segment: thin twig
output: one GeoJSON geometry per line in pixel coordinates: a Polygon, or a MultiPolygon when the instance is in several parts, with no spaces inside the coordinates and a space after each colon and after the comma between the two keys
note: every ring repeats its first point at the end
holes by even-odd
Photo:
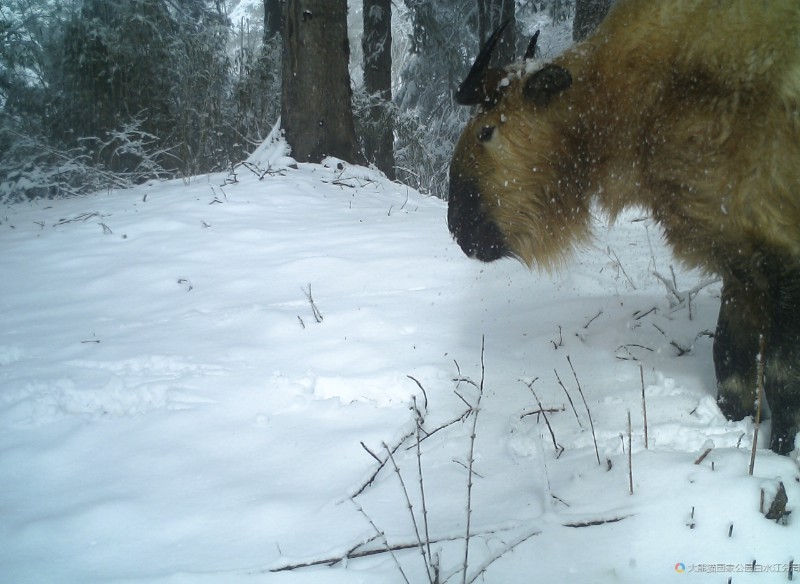
{"type": "Polygon", "coordinates": [[[421,424],[423,421],[416,406],[416,398],[414,395],[413,400],[415,415],[415,435],[417,466],[419,481],[419,487],[423,518],[423,525],[425,537],[424,541],[427,549],[427,566],[429,579],[433,584],[435,575],[431,573],[434,568],[433,559],[430,544],[430,536],[427,507],[424,484],[421,458],[420,437],[421,424]]]}
{"type": "Polygon", "coordinates": [[[630,517],[630,514],[625,516],[608,518],[606,519],[600,519],[588,521],[571,523],[563,524],[564,527],[579,528],[603,525],[603,524],[614,523],[619,522],[630,517]]]}
{"type": "MultiPolygon", "coordinates": [[[[421,441],[428,439],[436,433],[458,422],[464,422],[468,416],[472,413],[472,408],[470,407],[460,414],[462,415],[456,417],[448,422],[441,425],[433,430],[429,431],[422,429],[423,432],[427,432],[425,436],[421,438],[421,441]]],[[[413,446],[409,446],[407,449],[413,448],[413,446]]]]}
{"type": "Polygon", "coordinates": [[[598,465],[601,465],[595,430],[591,413],[581,386],[569,355],[566,356],[567,360],[577,384],[578,389],[581,396],[588,415],[597,459],[598,465]]]}
{"type": "Polygon", "coordinates": [[[421,537],[418,525],[411,501],[401,472],[388,445],[384,441],[383,446],[387,453],[391,461],[400,484],[404,495],[409,515],[411,519],[419,549],[428,577],[430,583],[433,584],[432,576],[430,572],[430,565],[424,544],[421,537]]]}
{"type": "Polygon", "coordinates": [[[422,385],[417,379],[410,375],[407,375],[407,378],[412,379],[410,380],[414,381],[421,391],[423,395],[424,399],[424,408],[427,412],[428,404],[428,398],[427,393],[425,389],[422,385]]]}
{"type": "Polygon", "coordinates": [[[316,305],[312,295],[311,285],[309,282],[308,286],[308,290],[300,288],[304,293],[311,306],[314,318],[317,323],[322,323],[323,319],[323,315],[322,314],[316,305]]]}
{"type": "Polygon", "coordinates": [[[559,340],[557,344],[554,340],[549,341],[553,344],[555,350],[559,349],[558,348],[563,346],[563,337],[562,328],[559,324],[558,328],[559,330],[559,340]]]}
{"type": "Polygon", "coordinates": [[[627,426],[628,448],[628,459],[629,481],[629,493],[632,495],[634,491],[633,483],[632,464],[632,429],[630,409],[627,412],[627,426]]]}
{"type": "Polygon", "coordinates": [[[540,415],[544,413],[559,413],[565,411],[565,406],[563,405],[559,407],[541,408],[526,412],[525,412],[520,415],[520,419],[530,416],[535,415],[540,415]]]}
{"type": "Polygon", "coordinates": [[[764,380],[765,358],[765,339],[763,334],[759,334],[759,353],[757,357],[757,378],[758,394],[756,414],[754,428],[754,433],[749,470],[749,475],[753,475],[761,417],[762,403],[764,400],[764,380]]]}
{"type": "Polygon", "coordinates": [[[584,329],[588,329],[588,328],[592,323],[593,322],[603,314],[603,310],[599,310],[599,312],[586,323],[583,327],[584,329]]]}
{"type": "MultiPolygon", "coordinates": [[[[273,568],[263,570],[260,572],[275,572],[290,571],[304,568],[324,565],[333,566],[346,560],[351,560],[400,551],[410,550],[418,547],[418,542],[409,542],[390,544],[383,543],[378,547],[368,547],[364,549],[359,549],[383,538],[379,533],[353,546],[347,551],[339,555],[281,565],[273,568]]],[[[473,537],[478,536],[484,537],[488,536],[496,537],[510,528],[502,529],[503,528],[490,531],[473,533],[473,537]]],[[[461,540],[461,536],[453,536],[434,538],[429,542],[433,544],[449,541],[461,540]]]]}
{"type": "Polygon", "coordinates": [[[52,225],[55,227],[75,222],[85,222],[91,218],[96,217],[101,217],[100,213],[96,212],[85,212],[71,218],[63,218],[52,225]]]}
{"type": "Polygon", "coordinates": [[[518,538],[486,559],[478,566],[470,577],[466,581],[470,584],[474,583],[492,564],[506,554],[512,551],[517,547],[532,537],[540,534],[541,530],[536,529],[518,538]]]}
{"type": "Polygon", "coordinates": [[[564,449],[561,445],[558,444],[551,425],[550,426],[549,420],[544,410],[545,410],[541,402],[533,388],[533,384],[539,379],[535,377],[533,380],[526,384],[530,390],[534,397],[545,421],[547,427],[549,431],[556,454],[556,458],[559,458],[564,449]]]}
{"type": "Polygon", "coordinates": [[[380,530],[371,518],[355,500],[351,498],[358,511],[362,514],[372,527],[376,534],[378,535],[382,542],[386,551],[390,554],[397,568],[406,584],[411,584],[403,569],[397,557],[394,552],[394,548],[390,546],[384,532],[380,530]]]}
{"type": "MultiPolygon", "coordinates": [[[[280,572],[324,565],[333,566],[346,560],[353,560],[388,553],[413,549],[419,545],[415,542],[408,542],[396,544],[387,544],[379,531],[377,534],[353,546],[341,555],[310,560],[281,565],[261,572],[280,572]],[[367,547],[363,549],[358,549],[378,541],[384,542],[378,547],[367,547]]],[[[584,520],[560,524],[564,527],[577,528],[584,528],[619,522],[631,517],[631,515],[624,516],[584,520]]],[[[540,534],[540,530],[536,529],[519,538],[495,554],[491,562],[495,561],[531,537],[540,534]]],[[[501,528],[485,532],[476,532],[471,535],[483,537],[490,536],[495,538],[508,529],[501,528]]],[[[434,544],[449,541],[455,541],[461,538],[457,536],[450,536],[431,539],[430,543],[434,544]]],[[[483,572],[488,566],[487,562],[483,562],[476,570],[469,582],[474,582],[476,576],[483,572]]],[[[360,513],[365,514],[362,508],[360,513]]]]}
{"type": "Polygon", "coordinates": [[[671,275],[671,279],[661,275],[658,271],[654,271],[653,275],[663,283],[668,291],[675,299],[674,301],[670,300],[670,305],[672,309],[680,308],[685,304],[689,312],[689,319],[693,320],[692,307],[691,302],[698,294],[703,289],[719,281],[719,278],[706,279],[687,291],[679,291],[677,287],[676,279],[673,267],[670,265],[671,275]]]}
{"type": "Polygon", "coordinates": [[[613,255],[613,257],[617,267],[619,267],[625,277],[631,286],[633,290],[637,290],[637,288],[625,270],[623,265],[616,253],[610,246],[606,248],[609,255],[613,255]]]}
{"type": "Polygon", "coordinates": [[[642,395],[643,425],[644,423],[644,446],[647,451],[648,448],[648,430],[647,411],[645,391],[645,387],[643,375],[643,368],[640,364],[640,375],[642,395]]]}
{"type": "Polygon", "coordinates": [[[375,453],[368,447],[366,445],[363,441],[360,441],[360,444],[365,451],[372,456],[375,460],[381,464],[385,464],[385,461],[382,461],[376,453],[375,453]]]}
{"type": "Polygon", "coordinates": [[[578,423],[580,428],[583,429],[583,427],[578,415],[572,399],[564,384],[562,382],[556,369],[553,370],[557,379],[558,383],[561,387],[565,393],[571,406],[573,412],[578,423]]]}
{"type": "Polygon", "coordinates": [[[485,336],[483,336],[481,347],[481,373],[480,382],[478,388],[478,396],[473,410],[473,414],[468,461],[467,484],[466,519],[465,542],[464,548],[463,571],[463,584],[467,584],[467,569],[469,565],[469,550],[471,534],[472,495],[473,481],[474,450],[475,446],[477,423],[481,400],[483,396],[485,377],[485,336]]]}
{"type": "Polygon", "coordinates": [[[713,447],[708,447],[710,448],[706,448],[694,462],[695,465],[699,465],[713,450],[713,447]]]}
{"type": "MultiPolygon", "coordinates": [[[[377,476],[389,460],[388,459],[382,459],[369,449],[362,443],[362,445],[369,454],[379,462],[378,466],[372,474],[350,497],[351,498],[357,497],[365,491],[375,480],[377,476]]],[[[409,438],[415,434],[413,430],[406,433],[392,449],[392,453],[396,452],[403,443],[409,438]]]]}

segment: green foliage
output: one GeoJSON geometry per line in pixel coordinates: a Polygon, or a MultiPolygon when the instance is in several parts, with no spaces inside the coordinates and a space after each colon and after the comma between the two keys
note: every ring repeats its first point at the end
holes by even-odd
{"type": "MultiPolygon", "coordinates": [[[[67,145],[73,144],[74,136],[99,138],[102,143],[109,132],[139,118],[142,131],[158,137],[158,148],[172,153],[159,161],[164,168],[187,175],[210,168],[215,161],[214,142],[210,135],[219,124],[225,85],[227,24],[222,17],[198,2],[167,3],[162,0],[85,0],[81,9],[66,22],[60,44],[61,61],[52,76],[58,86],[51,106],[59,114],[50,122],[54,137],[67,145]]],[[[127,172],[140,163],[132,155],[111,157],[90,146],[93,154],[112,171],[127,172]]]]}
{"type": "Polygon", "coordinates": [[[277,98],[256,100],[256,85],[264,81],[257,68],[267,69],[274,56],[262,51],[249,61],[244,75],[236,75],[228,49],[230,26],[217,1],[206,0],[81,0],[61,8],[19,0],[11,0],[0,7],[0,196],[4,199],[76,194],[100,187],[121,186],[160,176],[187,176],[222,169],[251,149],[253,141],[266,134],[275,117],[277,98]]]}

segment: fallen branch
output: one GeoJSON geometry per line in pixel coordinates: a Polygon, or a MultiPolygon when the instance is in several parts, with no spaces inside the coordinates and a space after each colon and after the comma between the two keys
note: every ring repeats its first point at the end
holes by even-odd
{"type": "MultiPolygon", "coordinates": [[[[261,573],[270,572],[279,572],[324,565],[333,566],[344,561],[364,558],[382,554],[414,549],[419,547],[419,542],[406,542],[394,544],[366,547],[380,539],[382,539],[380,535],[376,535],[364,541],[359,543],[340,555],[284,564],[273,568],[262,570],[261,573]]],[[[462,536],[447,536],[432,539],[427,543],[432,544],[461,540],[462,536]]],[[[495,535],[502,530],[493,530],[485,532],[473,533],[472,537],[480,537],[490,535],[495,535]]]]}
{"type": "Polygon", "coordinates": [[[704,451],[694,462],[695,465],[699,465],[708,455],[713,449],[713,447],[709,447],[704,450],[704,451]]]}
{"type": "Polygon", "coordinates": [[[565,406],[563,405],[559,407],[541,408],[526,412],[520,415],[520,419],[524,419],[522,418],[533,415],[541,415],[547,413],[559,413],[565,411],[565,406]]]}
{"type": "MultiPolygon", "coordinates": [[[[373,545],[378,539],[382,539],[381,535],[376,535],[364,541],[359,543],[340,555],[284,564],[261,572],[280,572],[324,565],[332,566],[345,561],[369,557],[382,554],[414,549],[419,547],[419,542],[407,542],[377,546],[373,545]]],[[[467,581],[472,582],[492,563],[525,541],[536,535],[540,535],[542,531],[538,528],[518,538],[495,554],[488,560],[481,564],[467,581]]],[[[602,518],[560,524],[564,527],[575,528],[583,528],[619,522],[631,517],[632,515],[619,516],[621,517],[602,518]]],[[[508,531],[513,528],[499,529],[472,533],[471,537],[496,536],[504,531],[508,531]]],[[[431,539],[426,543],[433,544],[461,540],[462,536],[447,536],[431,539]]]]}
{"type": "Polygon", "coordinates": [[[594,520],[582,522],[569,523],[563,524],[564,527],[579,528],[589,527],[594,526],[619,522],[632,516],[630,514],[625,516],[594,520]]]}
{"type": "Polygon", "coordinates": [[[85,222],[90,219],[96,217],[101,218],[102,216],[97,212],[86,212],[71,218],[63,218],[52,225],[55,227],[75,222],[85,222]]]}

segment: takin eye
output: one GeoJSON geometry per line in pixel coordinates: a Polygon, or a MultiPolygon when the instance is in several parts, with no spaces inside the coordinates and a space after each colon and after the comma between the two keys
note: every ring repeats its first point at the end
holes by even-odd
{"type": "Polygon", "coordinates": [[[478,132],[477,137],[478,141],[483,143],[489,141],[492,137],[495,129],[494,126],[485,126],[478,132]]]}

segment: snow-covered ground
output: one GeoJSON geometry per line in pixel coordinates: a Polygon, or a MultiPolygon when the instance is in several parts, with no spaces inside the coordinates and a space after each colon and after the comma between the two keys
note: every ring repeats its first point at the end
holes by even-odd
{"type": "MultiPolygon", "coordinates": [[[[387,583],[429,581],[419,548],[282,571],[278,568],[398,545],[426,539],[419,485],[423,484],[431,553],[438,554],[442,581],[463,582],[469,464],[472,468],[468,576],[482,582],[786,582],[789,562],[800,561],[800,512],[781,526],[759,512],[761,488],[769,503],[782,480],[793,510],[800,500],[797,462],[759,449],[754,476],[748,476],[752,422],[727,423],[715,406],[711,343],[720,285],[703,287],[690,306],[674,306],[655,270],[672,280],[670,256],[655,226],[640,213],[628,213],[611,230],[599,221],[597,242],[558,276],[531,272],[511,260],[486,266],[464,257],[447,233],[445,205],[360,167],[338,168],[335,161],[258,177],[254,168],[238,167],[236,179],[222,174],[75,199],[18,204],[0,209],[0,581],[12,583],[165,582],[387,583]],[[390,447],[418,521],[416,529],[393,462],[375,474],[387,451],[390,447]],[[629,491],[627,418],[631,412],[633,495],[629,491]],[[644,443],[642,376],[645,388],[649,444],[644,443]],[[414,397],[423,428],[416,453],[414,397]],[[482,384],[474,445],[470,436],[482,384]]],[[[678,290],[691,290],[704,277],[674,267],[678,290]]],[[[281,154],[274,146],[255,155],[261,169],[281,154]]]]}

